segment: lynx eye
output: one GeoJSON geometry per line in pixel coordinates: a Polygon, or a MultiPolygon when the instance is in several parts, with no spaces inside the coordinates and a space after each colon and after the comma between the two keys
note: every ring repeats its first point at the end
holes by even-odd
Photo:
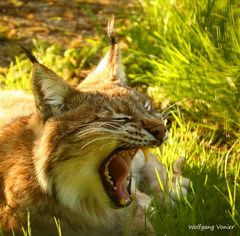
{"type": "Polygon", "coordinates": [[[117,115],[111,118],[113,119],[111,120],[118,121],[128,122],[132,120],[132,117],[131,116],[121,115],[117,115]]]}
{"type": "Polygon", "coordinates": [[[144,105],[144,107],[147,111],[151,111],[152,109],[151,101],[146,101],[144,105]]]}

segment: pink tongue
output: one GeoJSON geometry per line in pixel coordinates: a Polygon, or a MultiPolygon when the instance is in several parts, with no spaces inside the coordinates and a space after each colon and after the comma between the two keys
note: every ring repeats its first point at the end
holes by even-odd
{"type": "Polygon", "coordinates": [[[114,165],[119,170],[115,170],[114,172],[119,174],[116,177],[115,182],[116,192],[118,196],[120,202],[123,204],[127,203],[130,199],[130,197],[127,189],[128,185],[129,182],[127,180],[129,172],[129,167],[127,158],[117,158],[113,161],[115,162],[114,165]]]}
{"type": "Polygon", "coordinates": [[[116,191],[118,195],[118,197],[121,203],[124,203],[122,204],[129,202],[127,201],[131,201],[130,200],[129,194],[127,188],[128,187],[127,176],[122,176],[118,178],[116,182],[116,191]]]}

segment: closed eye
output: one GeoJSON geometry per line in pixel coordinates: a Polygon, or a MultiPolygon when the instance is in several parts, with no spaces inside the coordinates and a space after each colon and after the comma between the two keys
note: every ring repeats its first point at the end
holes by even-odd
{"type": "Polygon", "coordinates": [[[151,111],[152,109],[151,101],[146,101],[144,105],[144,107],[147,111],[151,111]]]}
{"type": "Polygon", "coordinates": [[[132,120],[132,117],[130,116],[115,116],[117,117],[112,117],[112,120],[117,121],[128,122],[132,120]]]}

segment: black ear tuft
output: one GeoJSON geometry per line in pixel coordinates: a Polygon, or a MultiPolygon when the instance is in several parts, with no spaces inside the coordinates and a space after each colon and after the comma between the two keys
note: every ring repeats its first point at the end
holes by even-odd
{"type": "Polygon", "coordinates": [[[26,55],[31,61],[33,64],[36,63],[38,63],[39,65],[39,63],[34,55],[27,49],[21,44],[19,44],[19,45],[26,55]]]}
{"type": "Polygon", "coordinates": [[[111,45],[112,46],[114,46],[116,44],[115,33],[115,21],[114,16],[113,14],[112,18],[108,23],[107,31],[109,42],[111,45]]]}

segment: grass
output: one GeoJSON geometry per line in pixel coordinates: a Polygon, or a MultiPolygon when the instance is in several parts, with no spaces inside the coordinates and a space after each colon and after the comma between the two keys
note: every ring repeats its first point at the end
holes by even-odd
{"type": "Polygon", "coordinates": [[[174,114],[176,119],[172,125],[167,143],[163,148],[161,156],[161,161],[166,164],[171,176],[171,164],[180,156],[186,157],[183,174],[192,180],[187,197],[176,203],[175,208],[168,204],[164,207],[158,206],[157,202],[153,202],[156,212],[153,221],[159,235],[210,235],[210,233],[217,235],[238,235],[240,231],[240,217],[239,213],[240,207],[239,193],[240,187],[239,182],[240,162],[239,157],[236,151],[236,146],[240,144],[237,140],[230,149],[225,151],[217,151],[213,149],[207,148],[205,144],[198,138],[201,134],[201,129],[190,122],[186,123],[180,114],[174,114]],[[206,230],[190,230],[189,226],[198,224],[215,227],[214,231],[206,230]],[[216,225],[227,225],[234,226],[234,230],[218,230],[216,225]]]}
{"type": "MultiPolygon", "coordinates": [[[[124,50],[124,62],[131,86],[136,87],[147,93],[153,98],[155,105],[159,110],[172,105],[165,113],[169,121],[169,138],[161,153],[156,152],[167,167],[170,176],[173,161],[183,155],[186,159],[183,175],[190,178],[192,182],[187,197],[176,203],[174,208],[168,204],[163,207],[158,205],[156,200],[152,201],[155,211],[147,214],[152,220],[158,235],[240,235],[240,161],[239,157],[240,147],[240,113],[240,94],[239,90],[240,72],[240,31],[240,7],[238,1],[216,0],[183,1],[147,0],[141,0],[137,11],[131,12],[127,19],[129,24],[119,24],[119,31],[129,47],[124,50]],[[221,226],[232,226],[234,229],[217,229],[221,226]],[[199,229],[189,229],[191,225],[199,229]],[[208,230],[203,228],[209,226],[208,230]]],[[[106,42],[101,38],[97,42],[89,39],[86,47],[80,49],[70,48],[65,51],[58,45],[50,45],[35,40],[35,53],[40,61],[68,80],[75,82],[81,80],[80,71],[91,67],[100,56],[97,52],[105,50],[106,42]]],[[[5,89],[22,89],[29,90],[31,64],[24,56],[20,56],[0,76],[0,84],[5,89]]],[[[55,218],[56,225],[60,236],[60,222],[55,218]]]]}
{"type": "Polygon", "coordinates": [[[236,1],[211,0],[205,1],[167,1],[159,0],[149,1],[140,1],[141,14],[132,15],[132,27],[128,27],[124,33],[131,48],[127,52],[127,73],[131,79],[131,84],[143,87],[153,98],[157,104],[164,105],[163,101],[169,105],[177,103],[175,107],[176,112],[172,113],[173,122],[171,127],[167,145],[164,148],[161,159],[168,167],[170,173],[172,162],[180,156],[184,156],[186,160],[184,175],[190,178],[192,183],[188,196],[173,209],[172,206],[160,207],[155,203],[156,214],[153,219],[155,226],[159,235],[207,235],[212,234],[219,235],[240,235],[240,203],[239,198],[240,182],[239,171],[240,167],[239,152],[240,148],[239,133],[240,124],[239,89],[239,53],[240,37],[238,29],[240,25],[239,12],[240,8],[236,1]],[[234,230],[218,230],[219,225],[232,225],[234,230]],[[200,225],[198,230],[189,229],[190,225],[200,225]],[[210,228],[204,231],[204,226],[215,226],[212,232],[210,228]]]}
{"type": "MultiPolygon", "coordinates": [[[[81,74],[82,69],[88,69],[92,68],[95,60],[99,60],[99,55],[95,53],[98,52],[102,42],[101,38],[97,41],[90,39],[86,39],[86,43],[85,47],[81,48],[70,48],[64,51],[61,46],[57,44],[51,45],[47,42],[39,40],[36,38],[33,39],[33,44],[35,48],[33,52],[36,56],[39,62],[50,68],[59,75],[70,81],[73,84],[79,83],[83,76],[85,76],[81,74]]],[[[32,65],[29,59],[23,54],[16,57],[14,62],[10,64],[9,68],[0,68],[0,89],[20,89],[31,92],[30,80],[31,82],[31,73],[32,65]]]]}
{"type": "Polygon", "coordinates": [[[240,27],[239,10],[239,4],[235,1],[213,0],[187,1],[189,0],[181,1],[148,0],[141,1],[142,13],[132,16],[132,27],[126,29],[128,44],[131,49],[128,52],[127,71],[132,83],[140,85],[144,84],[148,86],[148,90],[154,87],[156,92],[155,98],[160,94],[174,101],[183,101],[184,108],[188,113],[192,120],[201,121],[203,127],[214,130],[218,129],[222,132],[237,137],[240,125],[239,120],[239,72],[240,34],[237,29],[240,27]]]}

